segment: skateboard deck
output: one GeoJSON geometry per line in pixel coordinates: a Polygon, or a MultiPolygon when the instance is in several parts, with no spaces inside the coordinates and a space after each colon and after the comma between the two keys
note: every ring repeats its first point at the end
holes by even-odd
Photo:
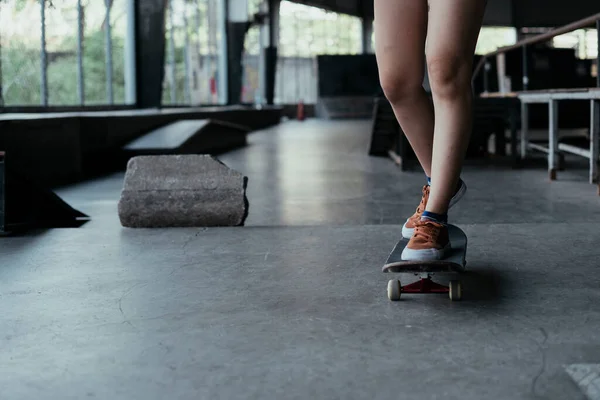
{"type": "Polygon", "coordinates": [[[388,283],[388,297],[392,300],[399,300],[402,293],[448,293],[451,300],[460,300],[462,293],[460,282],[459,280],[451,280],[449,286],[440,285],[432,280],[432,276],[437,273],[444,274],[459,274],[465,271],[466,261],[467,238],[465,234],[461,229],[454,225],[448,225],[449,236],[451,248],[447,253],[444,259],[428,261],[410,261],[402,260],[401,255],[409,240],[404,238],[399,241],[389,255],[382,269],[384,273],[407,273],[420,274],[421,280],[403,287],[399,280],[390,280],[388,283]]]}

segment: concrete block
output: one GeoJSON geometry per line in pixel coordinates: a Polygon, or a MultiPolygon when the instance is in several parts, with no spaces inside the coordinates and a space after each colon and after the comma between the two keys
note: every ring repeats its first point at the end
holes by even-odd
{"type": "Polygon", "coordinates": [[[247,178],[240,173],[231,169],[215,158],[209,155],[164,155],[160,156],[140,156],[129,159],[121,197],[117,208],[122,226],[136,228],[173,227],[242,226],[247,216],[249,205],[246,196],[247,178]]]}

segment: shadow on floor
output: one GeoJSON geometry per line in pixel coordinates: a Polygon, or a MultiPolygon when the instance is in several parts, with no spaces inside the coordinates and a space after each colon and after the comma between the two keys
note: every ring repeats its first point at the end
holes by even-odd
{"type": "Polygon", "coordinates": [[[466,302],[485,302],[496,305],[500,303],[504,297],[503,294],[503,289],[506,285],[507,281],[499,271],[491,265],[481,266],[475,266],[469,265],[469,270],[461,276],[463,292],[463,300],[466,302]]]}

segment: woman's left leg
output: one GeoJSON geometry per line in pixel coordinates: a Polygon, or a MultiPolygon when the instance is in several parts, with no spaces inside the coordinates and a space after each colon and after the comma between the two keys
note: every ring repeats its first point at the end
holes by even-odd
{"type": "Polygon", "coordinates": [[[471,132],[472,96],[471,79],[474,52],[482,22],[486,0],[429,0],[429,18],[426,51],[427,66],[435,110],[435,121],[432,160],[430,194],[421,223],[416,226],[412,237],[403,254],[403,259],[441,259],[450,245],[446,226],[448,206],[456,190],[471,132]]]}
{"type": "Polygon", "coordinates": [[[485,0],[429,0],[430,8],[426,50],[428,70],[435,110],[435,123],[431,178],[432,184],[427,207],[428,211],[439,214],[445,214],[457,184],[471,133],[472,113],[472,90],[471,83],[473,58],[485,8],[485,0]]]}

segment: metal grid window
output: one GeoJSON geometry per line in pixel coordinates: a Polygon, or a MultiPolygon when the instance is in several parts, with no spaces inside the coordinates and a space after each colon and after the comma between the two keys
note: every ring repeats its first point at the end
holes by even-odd
{"type": "Polygon", "coordinates": [[[313,104],[317,99],[317,80],[315,64],[315,56],[323,54],[360,54],[362,50],[362,24],[359,18],[347,15],[330,12],[317,8],[282,0],[280,12],[279,58],[277,67],[275,103],[290,104],[302,101],[313,104]]]}
{"type": "Polygon", "coordinates": [[[166,46],[165,69],[162,103],[166,105],[187,105],[218,104],[219,44],[220,37],[218,23],[219,14],[218,9],[220,2],[216,0],[170,0],[167,5],[166,16],[166,46]]]}
{"type": "Polygon", "coordinates": [[[133,103],[136,94],[127,91],[126,74],[126,38],[129,10],[127,0],[0,0],[0,71],[2,86],[2,104],[9,106],[33,105],[56,106],[119,104],[133,103]]]}

